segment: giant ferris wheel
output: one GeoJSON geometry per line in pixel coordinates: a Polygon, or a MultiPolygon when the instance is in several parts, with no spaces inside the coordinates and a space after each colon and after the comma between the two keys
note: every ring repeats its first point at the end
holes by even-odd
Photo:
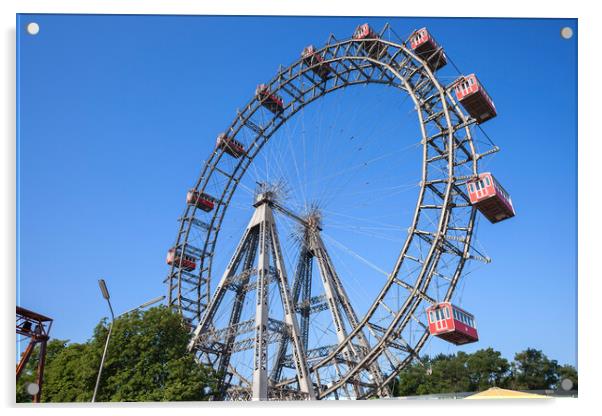
{"type": "Polygon", "coordinates": [[[493,223],[514,216],[511,198],[492,175],[481,170],[483,158],[500,150],[483,133],[480,124],[496,116],[495,105],[477,78],[473,75],[437,76],[450,59],[426,28],[413,32],[404,40],[387,25],[378,33],[367,24],[358,26],[350,39],[338,40],[332,34],[323,48],[306,47],[297,61],[279,69],[273,79],[257,87],[252,97],[220,135],[194,186],[188,192],[176,239],[167,256],[169,305],[180,312],[193,334],[189,347],[202,362],[215,368],[220,381],[213,397],[226,400],[361,399],[390,396],[392,380],[418,356],[432,334],[457,345],[478,340],[474,317],[451,302],[469,263],[490,261],[477,246],[474,236],[479,211],[493,223]],[[412,116],[416,135],[410,138],[398,121],[397,109],[412,116]],[[400,172],[413,170],[416,176],[410,184],[401,183],[400,172]],[[414,165],[403,162],[404,151],[414,152],[414,165]],[[399,198],[400,191],[414,191],[410,197],[399,198]]]}

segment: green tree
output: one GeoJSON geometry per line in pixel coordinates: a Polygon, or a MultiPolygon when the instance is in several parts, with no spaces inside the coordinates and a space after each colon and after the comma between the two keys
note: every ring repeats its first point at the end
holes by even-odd
{"type": "Polygon", "coordinates": [[[431,364],[432,368],[431,380],[430,384],[429,393],[450,393],[468,391],[470,388],[470,375],[466,363],[469,355],[461,351],[455,354],[446,355],[442,354],[435,357],[431,364]]]}
{"type": "Polygon", "coordinates": [[[512,374],[509,383],[510,388],[517,390],[527,390],[550,389],[555,387],[559,380],[558,370],[559,366],[556,360],[551,360],[540,350],[529,348],[524,351],[517,353],[512,364],[512,374]]]}
{"type": "MultiPolygon", "coordinates": [[[[16,402],[31,402],[32,398],[26,390],[27,385],[36,381],[36,371],[39,361],[39,346],[37,346],[32,353],[32,354],[16,385],[16,402]]],[[[65,347],[68,341],[66,340],[61,340],[55,339],[50,341],[47,343],[46,354],[46,367],[44,379],[46,379],[48,375],[47,369],[48,367],[48,362],[53,360],[65,347]]]]}
{"type": "Polygon", "coordinates": [[[84,402],[91,400],[91,393],[94,387],[95,380],[98,370],[99,360],[96,359],[92,346],[88,343],[81,344],[75,343],[68,345],[65,343],[62,349],[53,357],[48,357],[48,362],[45,372],[44,383],[42,391],[42,401],[47,402],[84,402]]]}
{"type": "Polygon", "coordinates": [[[404,396],[472,391],[482,391],[494,386],[510,388],[520,390],[530,390],[560,388],[561,379],[569,378],[577,388],[577,372],[575,368],[569,365],[561,366],[554,360],[548,359],[541,351],[530,349],[517,353],[512,363],[502,357],[500,352],[490,348],[479,350],[471,354],[460,352],[448,355],[440,354],[431,359],[427,356],[422,357],[420,362],[415,361],[404,370],[395,381],[393,391],[396,396],[404,396]]]}
{"type": "Polygon", "coordinates": [[[470,377],[466,363],[469,355],[460,351],[457,355],[451,354],[450,355],[440,354],[431,359],[427,356],[423,357],[420,362],[414,362],[408,369],[401,373],[395,386],[394,394],[400,396],[421,395],[439,393],[449,393],[465,391],[470,388],[470,377]]]}
{"type": "Polygon", "coordinates": [[[572,390],[578,390],[578,375],[577,371],[574,366],[569,365],[559,366],[558,373],[558,382],[555,387],[559,389],[561,388],[560,384],[563,379],[570,379],[573,384],[572,390]]]}
{"type": "MultiPolygon", "coordinates": [[[[205,387],[215,390],[215,379],[211,370],[197,363],[193,354],[186,350],[190,335],[183,324],[180,316],[166,307],[155,307],[143,312],[133,312],[116,320],[114,326],[97,396],[97,401],[189,401],[206,400],[205,387]]],[[[91,400],[101,358],[108,331],[107,320],[102,320],[95,329],[93,337],[87,343],[66,345],[66,341],[53,340],[49,344],[42,396],[43,402],[86,402],[91,400]]],[[[23,389],[27,380],[24,375],[20,381],[17,391],[17,401],[31,401],[23,389]]],[[[32,360],[25,371],[31,371],[36,363],[32,360]]]]}
{"type": "Polygon", "coordinates": [[[479,350],[469,355],[466,362],[471,384],[470,391],[482,391],[494,386],[500,387],[504,387],[510,366],[509,361],[502,357],[500,352],[496,351],[492,348],[488,348],[479,350]]]}
{"type": "MultiPolygon", "coordinates": [[[[393,394],[396,396],[409,396],[422,394],[418,392],[421,386],[426,386],[427,384],[430,371],[430,358],[427,356],[421,358],[420,362],[416,361],[409,365],[399,376],[395,381],[393,388],[393,394]]],[[[428,388],[426,387],[422,387],[422,391],[428,388]]]]}

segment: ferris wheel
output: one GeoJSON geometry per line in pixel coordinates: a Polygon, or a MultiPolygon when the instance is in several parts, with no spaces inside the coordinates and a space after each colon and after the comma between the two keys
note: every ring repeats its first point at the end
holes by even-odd
{"type": "Polygon", "coordinates": [[[390,396],[392,380],[420,354],[431,334],[457,345],[479,340],[474,317],[451,301],[468,262],[490,262],[476,246],[473,236],[479,211],[493,223],[515,216],[511,198],[491,173],[479,170],[483,158],[500,150],[491,142],[477,141],[481,124],[497,115],[493,101],[475,75],[461,75],[444,84],[435,74],[448,64],[449,58],[425,27],[402,39],[387,25],[377,34],[367,23],[357,27],[350,39],[338,40],[332,35],[323,47],[306,46],[297,62],[279,69],[273,79],[257,87],[253,96],[218,139],[195,184],[188,192],[175,243],[167,254],[169,304],[181,314],[193,334],[190,347],[201,361],[215,368],[220,380],[215,399],[239,400],[372,398],[390,396]],[[373,101],[374,93],[368,86],[379,86],[397,103],[406,103],[418,121],[417,141],[408,144],[392,139],[403,127],[386,121],[395,110],[385,96],[373,101]],[[418,179],[409,186],[398,182],[397,174],[405,168],[395,157],[406,150],[414,152],[419,163],[412,167],[418,179]],[[390,225],[383,218],[397,215],[406,208],[408,224],[390,225]],[[345,107],[347,91],[357,90],[358,112],[345,107]],[[410,205],[396,196],[399,190],[416,190],[417,196],[410,205]],[[325,107],[338,101],[341,123],[335,123],[325,107]],[[345,209],[358,205],[364,210],[337,212],[325,200],[345,209]],[[386,237],[387,247],[378,245],[374,237],[386,237]],[[321,186],[321,199],[307,196],[321,186]],[[383,154],[367,149],[375,141],[383,154]],[[388,266],[376,265],[375,257],[388,266]],[[366,128],[378,131],[363,135],[366,128]],[[358,262],[350,266],[343,258],[358,262]],[[295,159],[303,152],[303,162],[295,159]]]}

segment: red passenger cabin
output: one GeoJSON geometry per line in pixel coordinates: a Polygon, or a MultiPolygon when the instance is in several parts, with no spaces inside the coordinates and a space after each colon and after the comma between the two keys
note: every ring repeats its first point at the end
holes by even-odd
{"type": "Polygon", "coordinates": [[[176,266],[180,266],[182,270],[191,271],[196,268],[196,260],[193,256],[185,254],[180,253],[180,251],[173,248],[171,248],[168,252],[166,260],[166,263],[171,266],[175,265],[176,266]]]}
{"type": "Polygon", "coordinates": [[[217,136],[216,147],[224,150],[225,152],[233,157],[238,158],[245,154],[246,152],[243,145],[238,141],[232,138],[228,138],[224,132],[217,136]]]}
{"type": "Polygon", "coordinates": [[[367,24],[363,24],[356,28],[353,35],[353,39],[358,40],[363,40],[360,47],[373,59],[377,59],[383,55],[386,50],[386,45],[378,41],[380,38],[378,34],[372,30],[372,28],[367,24]]]}
{"type": "Polygon", "coordinates": [[[515,216],[515,212],[510,195],[506,191],[493,176],[491,173],[482,173],[475,179],[468,182],[467,186],[471,204],[477,208],[490,222],[495,223],[515,216]]]}
{"type": "Polygon", "coordinates": [[[186,200],[189,205],[193,205],[202,210],[206,212],[210,212],[214,208],[215,204],[215,199],[212,197],[210,195],[193,190],[188,190],[186,200]]]}
{"type": "Polygon", "coordinates": [[[474,316],[448,302],[443,302],[431,306],[426,310],[430,334],[456,345],[461,345],[478,341],[478,335],[474,316]]]}
{"type": "Polygon", "coordinates": [[[267,85],[261,84],[257,86],[255,93],[257,98],[261,103],[262,105],[272,112],[276,114],[282,112],[284,108],[284,104],[282,98],[275,94],[270,91],[267,85]]]}
{"type": "Polygon", "coordinates": [[[410,45],[413,51],[422,59],[426,60],[431,70],[435,71],[447,64],[447,59],[443,50],[425,27],[416,31],[410,38],[410,45]]]}
{"type": "Polygon", "coordinates": [[[454,89],[456,97],[472,118],[473,117],[476,121],[478,125],[496,116],[497,114],[495,106],[492,100],[474,73],[467,76],[463,76],[457,80],[454,89]]]}
{"type": "Polygon", "coordinates": [[[328,78],[332,70],[329,64],[324,62],[324,58],[318,53],[316,51],[313,45],[308,45],[303,51],[301,55],[304,62],[307,66],[312,67],[311,70],[324,80],[328,78]]]}

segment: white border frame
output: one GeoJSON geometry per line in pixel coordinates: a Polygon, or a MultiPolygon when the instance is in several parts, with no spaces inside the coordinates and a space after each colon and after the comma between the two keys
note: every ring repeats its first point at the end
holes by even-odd
{"type": "MultiPolygon", "coordinates": [[[[602,278],[595,264],[601,232],[599,213],[600,168],[596,156],[600,154],[602,136],[597,128],[601,118],[596,113],[600,106],[598,97],[602,96],[599,78],[594,76],[601,68],[602,15],[591,1],[549,1],[535,4],[520,0],[506,0],[502,2],[426,0],[422,2],[368,0],[310,0],[285,2],[280,0],[225,0],[210,2],[195,0],[160,1],[156,0],[89,0],[85,1],[55,0],[51,2],[40,0],[9,0],[0,3],[3,34],[1,71],[4,96],[0,104],[4,138],[0,152],[2,156],[0,189],[2,196],[0,227],[4,234],[0,244],[0,262],[3,266],[4,300],[2,327],[2,345],[12,347],[4,349],[0,374],[2,398],[1,405],[16,413],[41,412],[30,406],[14,408],[13,362],[15,355],[12,327],[15,297],[15,148],[15,31],[16,13],[168,14],[275,15],[413,16],[444,17],[521,17],[578,18],[579,81],[578,86],[579,102],[578,195],[578,228],[579,256],[578,313],[580,324],[578,328],[579,384],[579,399],[558,399],[545,401],[464,402],[454,401],[375,401],[347,403],[283,403],[207,404],[187,403],[98,405],[93,408],[88,405],[44,406],[43,413],[60,414],[80,413],[85,406],[86,413],[107,414],[107,407],[119,407],[129,413],[163,414],[167,407],[190,408],[197,412],[223,412],[236,415],[242,411],[248,414],[305,413],[319,409],[325,411],[333,405],[345,413],[364,414],[373,409],[392,413],[442,411],[454,414],[507,414],[517,409],[554,414],[581,413],[598,405],[601,367],[596,355],[600,350],[601,338],[598,328],[588,325],[588,312],[592,312],[602,288],[602,278]]],[[[550,203],[559,203],[553,200],[550,195],[550,203]]]]}

